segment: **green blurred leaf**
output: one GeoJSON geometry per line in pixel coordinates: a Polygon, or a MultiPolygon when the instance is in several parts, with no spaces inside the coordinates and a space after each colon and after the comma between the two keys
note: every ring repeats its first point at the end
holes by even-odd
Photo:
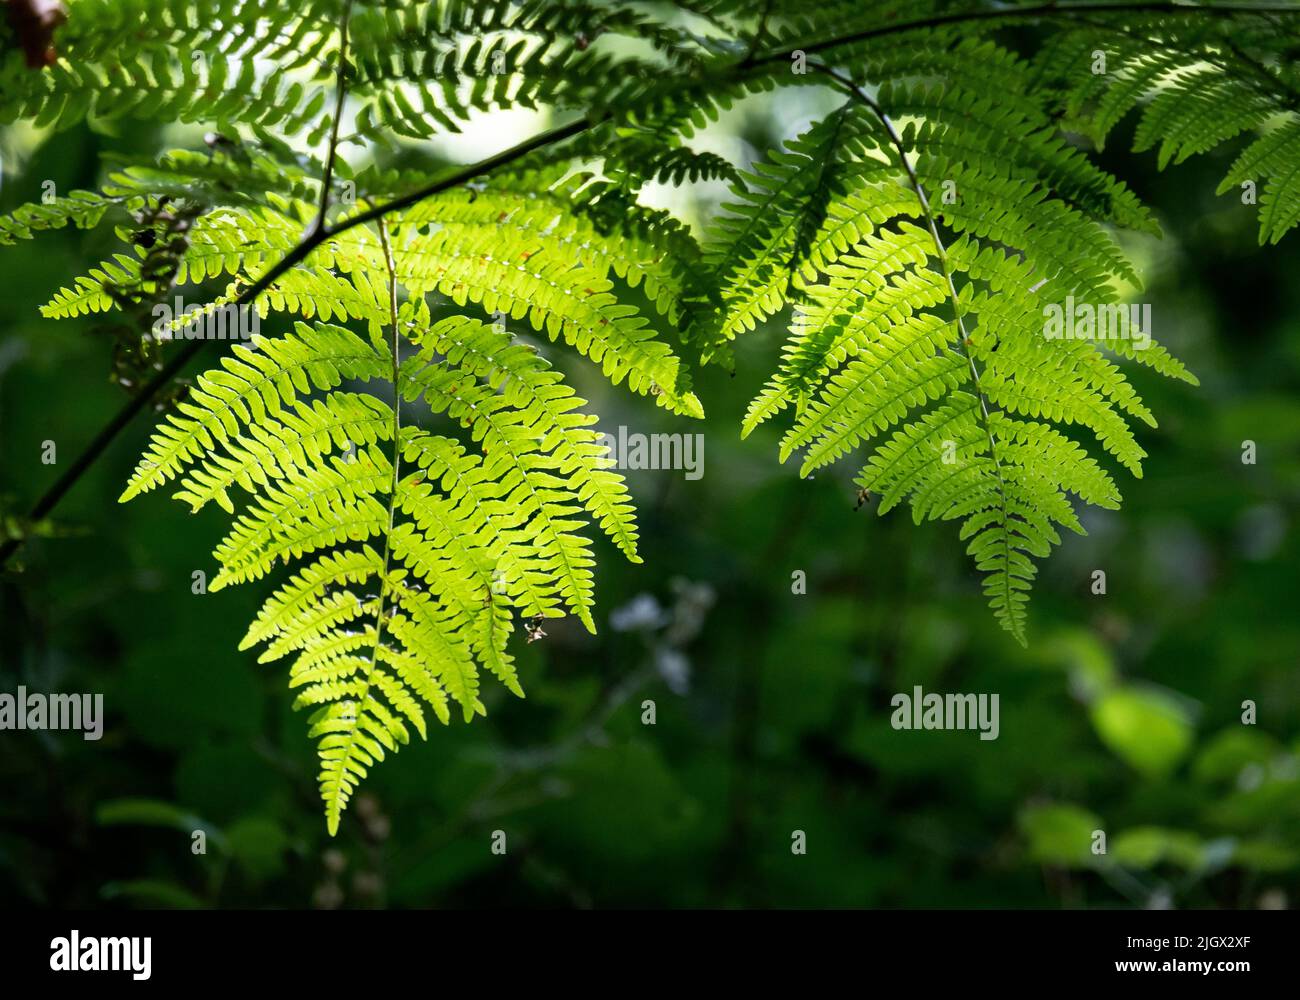
{"type": "Polygon", "coordinates": [[[1276,841],[1263,839],[1252,839],[1239,842],[1235,852],[1235,860],[1242,866],[1252,870],[1264,872],[1280,872],[1300,868],[1300,851],[1293,847],[1276,841]]]}
{"type": "Polygon", "coordinates": [[[1069,677],[1072,690],[1086,701],[1092,701],[1114,686],[1117,674],[1111,649],[1091,632],[1084,629],[1060,629],[1042,643],[1037,656],[1044,664],[1065,669],[1069,677]]]}
{"type": "Polygon", "coordinates": [[[1117,863],[1133,867],[1148,868],[1162,862],[1168,862],[1187,869],[1199,869],[1206,861],[1208,856],[1205,846],[1199,837],[1189,832],[1156,827],[1140,827],[1127,830],[1114,837],[1108,847],[1108,856],[1117,863]]]}
{"type": "Polygon", "coordinates": [[[1093,832],[1102,828],[1101,820],[1094,814],[1080,807],[1066,804],[1027,807],[1018,819],[1021,830],[1028,839],[1030,856],[1035,860],[1043,863],[1074,867],[1092,866],[1096,859],[1092,852],[1093,832]]]}
{"type": "Polygon", "coordinates": [[[219,826],[186,809],[165,801],[141,798],[130,798],[103,802],[96,809],[96,821],[102,825],[134,825],[160,827],[179,831],[189,838],[197,831],[203,831],[209,844],[223,853],[227,848],[226,835],[219,826]]]}
{"type": "Polygon", "coordinates": [[[1105,694],[1093,704],[1090,714],[1095,728],[1103,743],[1132,767],[1148,777],[1156,778],[1168,775],[1186,755],[1192,744],[1192,728],[1186,713],[1176,701],[1161,692],[1125,686],[1105,694]]]}
{"type": "Polygon", "coordinates": [[[289,846],[289,838],[278,824],[264,817],[247,817],[230,826],[227,832],[230,853],[241,866],[257,881],[279,875],[284,869],[283,856],[289,846]]]}
{"type": "Polygon", "coordinates": [[[1252,764],[1264,764],[1281,752],[1281,747],[1271,736],[1249,728],[1242,727],[1223,731],[1215,736],[1198,754],[1193,766],[1193,773],[1198,780],[1208,783],[1234,781],[1243,769],[1252,764]]]}

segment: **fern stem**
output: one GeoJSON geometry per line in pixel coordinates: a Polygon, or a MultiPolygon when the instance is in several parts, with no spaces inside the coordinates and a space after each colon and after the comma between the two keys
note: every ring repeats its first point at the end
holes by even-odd
{"type": "MultiPolygon", "coordinates": [[[[356,701],[356,715],[349,739],[338,764],[341,778],[346,776],[348,763],[361,725],[361,716],[369,700],[380,649],[383,643],[392,549],[391,541],[395,525],[400,471],[401,448],[400,433],[401,426],[400,343],[397,297],[397,274],[386,222],[381,218],[378,222],[378,230],[388,275],[391,325],[391,373],[394,395],[393,406],[392,471],[379,591],[376,601],[375,636],[370,661],[364,672],[363,687],[356,701]]],[[[338,820],[346,804],[338,800],[345,787],[344,780],[335,783],[332,800],[326,803],[330,833],[336,832],[338,820]]]]}
{"type": "MultiPolygon", "coordinates": [[[[891,120],[880,104],[859,88],[856,83],[823,64],[809,62],[810,66],[838,82],[851,95],[874,113],[885,129],[896,151],[901,165],[917,198],[933,242],[942,275],[947,285],[959,334],[953,349],[968,362],[974,388],[980,404],[982,422],[989,439],[991,456],[998,467],[987,401],[980,386],[980,374],[974,358],[966,349],[968,336],[955,282],[949,265],[945,247],[930,203],[917,174],[907,157],[905,146],[891,120]]],[[[998,473],[1001,484],[1000,466],[998,473]]]]}
{"type": "MultiPolygon", "coordinates": [[[[1064,3],[1052,2],[1022,7],[1003,7],[946,13],[871,28],[798,46],[808,56],[838,47],[902,33],[972,22],[1005,19],[1033,19],[1093,13],[1150,13],[1154,14],[1228,16],[1259,14],[1300,14],[1300,8],[1290,4],[1268,3],[1241,4],[1232,6],[1196,5],[1180,2],[1151,2],[1098,3],[1094,2],[1064,3]]],[[[747,63],[753,66],[790,59],[790,48],[760,56],[747,63]]]]}
{"type": "MultiPolygon", "coordinates": [[[[401,449],[400,439],[401,423],[401,410],[400,335],[397,300],[397,272],[387,226],[381,218],[378,222],[378,230],[389,280],[390,309],[392,326],[391,339],[392,382],[394,393],[393,418],[392,489],[390,495],[388,518],[388,536],[391,536],[394,525],[400,469],[401,449]]],[[[384,573],[386,582],[391,546],[386,536],[384,552],[384,573]]],[[[381,587],[381,609],[383,598],[383,588],[381,587]]],[[[379,621],[382,628],[382,613],[379,621]]]]}
{"type": "Polygon", "coordinates": [[[346,72],[349,41],[350,16],[354,0],[347,0],[339,24],[340,44],[336,70],[336,99],[323,175],[318,212],[312,225],[305,235],[309,236],[325,228],[336,161],[340,126],[346,98],[347,84],[346,72]]]}
{"type": "MultiPolygon", "coordinates": [[[[916,195],[934,245],[937,259],[951,299],[958,335],[954,350],[967,362],[975,395],[978,401],[980,422],[987,437],[989,453],[997,479],[1003,522],[1008,521],[1007,489],[998,452],[987,399],[982,389],[979,368],[974,357],[967,348],[968,336],[959,297],[946,251],[933,210],[915,169],[908,158],[905,145],[884,108],[852,80],[818,61],[807,64],[835,81],[853,97],[870,109],[882,124],[916,195]]],[[[1010,559],[1009,544],[1004,537],[1004,558],[1010,559]]]]}
{"type": "MultiPolygon", "coordinates": [[[[323,227],[311,233],[230,303],[234,308],[251,304],[280,277],[307,259],[314,250],[329,239],[356,226],[381,219],[386,215],[473,180],[539,149],[577,134],[593,126],[595,121],[584,118],[542,133],[505,151],[454,172],[418,190],[343,221],[333,227],[323,227]]],[[[29,511],[27,521],[34,524],[47,516],[130,422],[211,343],[205,339],[187,342],[139,391],[128,400],[29,511]]],[[[15,537],[0,543],[0,568],[4,567],[27,538],[15,537]]]]}
{"type": "MultiPolygon", "coordinates": [[[[237,307],[251,304],[280,277],[308,258],[312,251],[332,237],[356,226],[380,220],[386,215],[473,180],[533,152],[585,132],[606,120],[608,115],[586,116],[539,134],[507,150],[449,174],[431,184],[347,218],[333,227],[323,224],[311,228],[302,241],[229,304],[237,307]]],[[[1027,7],[1000,8],[948,13],[875,27],[803,45],[802,51],[811,54],[880,37],[973,21],[1115,13],[1162,13],[1172,15],[1234,16],[1256,14],[1300,14],[1298,6],[1262,3],[1226,7],[1160,2],[1046,4],[1027,7]]],[[[27,514],[28,523],[37,523],[49,514],[137,414],[192,362],[209,342],[196,339],[177,352],[154,377],[119,409],[54,483],[39,498],[27,514]]],[[[718,82],[788,59],[788,50],[743,58],[719,74],[718,82]]],[[[0,569],[5,566],[27,537],[21,536],[0,542],[0,569]]],[[[328,198],[334,156],[329,157],[321,198],[328,198]]],[[[340,57],[340,75],[345,71],[340,57]]]]}
{"type": "Polygon", "coordinates": [[[749,44],[747,53],[739,66],[744,67],[752,64],[756,59],[759,48],[763,42],[767,32],[767,23],[771,12],[772,0],[765,0],[758,23],[753,36],[749,44]]]}

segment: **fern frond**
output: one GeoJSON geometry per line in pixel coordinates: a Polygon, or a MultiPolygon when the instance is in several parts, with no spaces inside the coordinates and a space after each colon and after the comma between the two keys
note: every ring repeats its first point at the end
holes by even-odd
{"type": "MultiPolygon", "coordinates": [[[[435,410],[444,410],[468,426],[483,448],[483,473],[493,481],[499,501],[515,507],[524,523],[519,528],[522,538],[538,552],[535,572],[541,575],[591,631],[595,630],[591,616],[594,560],[587,540],[576,532],[583,524],[572,517],[581,509],[576,505],[577,495],[565,480],[551,471],[555,461],[544,451],[545,439],[530,426],[530,408],[517,409],[509,399],[492,391],[474,391],[473,374],[457,369],[450,364],[437,363],[406,372],[405,383],[412,390],[417,390],[435,410]]],[[[611,517],[622,517],[614,523],[625,532],[626,511],[615,510],[611,517]]],[[[534,403],[533,413],[544,412],[534,403]]]]}
{"type": "Polygon", "coordinates": [[[432,327],[416,341],[426,347],[420,358],[439,357],[446,368],[437,368],[437,382],[425,371],[411,377],[410,385],[419,386],[434,409],[445,410],[471,430],[477,441],[502,441],[504,420],[524,430],[537,442],[533,455],[550,463],[556,475],[572,484],[578,500],[632,563],[641,561],[636,552],[637,533],[631,501],[623,475],[611,470],[614,461],[591,428],[597,419],[576,411],[584,403],[531,347],[512,343],[508,335],[492,327],[453,316],[432,327]]]}
{"type": "Polygon", "coordinates": [[[327,89],[306,76],[293,82],[258,71],[255,55],[281,60],[283,69],[299,69],[315,58],[325,40],[318,31],[310,32],[293,7],[264,0],[210,0],[201,11],[180,0],[80,0],[58,33],[58,60],[40,73],[22,73],[9,64],[0,69],[0,123],[26,117],[39,125],[65,127],[88,116],[105,120],[127,117],[253,125],[285,131],[323,131],[327,89]]]}
{"type": "MultiPolygon", "coordinates": [[[[1175,377],[1193,380],[1180,363],[1152,342],[1150,359],[1130,341],[1091,342],[1050,336],[1045,318],[1049,306],[1076,299],[1098,309],[1121,309],[1118,288],[1138,285],[1136,272],[1100,222],[1148,228],[1151,218],[1126,189],[1082,160],[1047,129],[1041,114],[991,99],[985,81],[934,86],[924,59],[907,73],[915,80],[883,83],[873,98],[846,86],[851,101],[745,178],[746,189],[717,227],[711,257],[732,330],[792,303],[796,314],[779,370],[749,407],[744,434],[791,406],[795,415],[779,446],[782,461],[800,451],[804,476],[866,446],[874,446],[856,482],[865,491],[882,494],[881,513],[906,500],[917,519],[959,520],[992,610],[1005,628],[1023,642],[1027,601],[1038,560],[1061,540],[1057,529],[1082,530],[1068,497],[1112,507],[1119,497],[1108,475],[1058,427],[1086,427],[1105,451],[1138,476],[1144,454],[1128,422],[1155,420],[1103,348],[1175,377]]],[[[1028,70],[1009,54],[980,42],[987,63],[1005,64],[1013,77],[1028,70]]]]}
{"type": "Polygon", "coordinates": [[[732,363],[737,339],[789,315],[787,340],[743,419],[743,436],[782,416],[779,456],[808,476],[854,453],[860,490],[880,496],[880,513],[908,503],[914,519],[956,521],[998,622],[1022,642],[1036,562],[1082,525],[1075,504],[1119,505],[1111,461],[1140,477],[1145,454],[1138,426],[1156,422],[1124,373],[1133,364],[1194,385],[1195,377],[1144,328],[1104,340],[1054,336],[1047,317],[1069,302],[1120,317],[1141,282],[1115,231],[1159,232],[1151,211],[1079,146],[1080,135],[1099,146],[1134,112],[1134,145],[1164,167],[1239,142],[1220,192],[1258,186],[1261,240],[1276,241],[1300,222],[1300,76],[1294,12],[1176,5],[1164,11],[909,1],[694,0],[665,5],[619,0],[78,0],[58,32],[55,63],[34,70],[13,47],[0,52],[0,120],[42,129],[128,118],[211,125],[206,151],[173,150],[152,161],[117,159],[100,192],[77,191],[0,216],[0,246],[55,228],[114,222],[121,245],[53,295],[41,312],[57,319],[117,312],[118,346],[158,359],[185,324],[239,303],[277,326],[227,350],[159,423],[121,499],[166,485],[195,512],[214,502],[232,519],[215,550],[214,592],[294,567],[264,602],[242,641],[266,662],[288,659],[288,682],[318,744],[320,793],[331,834],[367,771],[437,720],[484,715],[499,685],[520,697],[525,689],[509,643],[519,619],[571,616],[595,631],[593,525],[634,562],[641,560],[632,498],[583,401],[528,340],[510,335],[501,319],[521,320],[677,415],[703,416],[688,367],[668,332],[708,361],[732,363]],[[843,103],[753,163],[737,164],[688,143],[739,102],[792,86],[829,88],[843,103]],[[447,168],[414,146],[354,172],[339,145],[421,142],[505,107],[544,111],[556,128],[469,168],[447,168]],[[696,237],[684,220],[646,206],[649,185],[727,180],[732,195],[696,237]],[[146,315],[176,288],[203,305],[146,332],[146,315]]]}
{"type": "Polygon", "coordinates": [[[1233,163],[1218,190],[1220,194],[1261,178],[1265,179],[1257,198],[1260,208],[1260,242],[1276,243],[1300,221],[1300,176],[1295,165],[1300,161],[1300,116],[1292,116],[1284,123],[1256,139],[1233,163]]]}
{"type": "MultiPolygon", "coordinates": [[[[264,644],[262,663],[288,657],[296,707],[312,709],[309,734],[319,741],[320,788],[331,833],[367,770],[409,740],[410,730],[426,735],[426,710],[446,724],[454,702],[466,721],[485,712],[479,673],[485,671],[518,697],[524,690],[508,646],[516,615],[556,617],[570,611],[594,632],[594,558],[583,530],[589,517],[635,562],[637,533],[630,496],[576,395],[536,353],[483,322],[455,315],[430,326],[428,307],[417,297],[395,313],[398,270],[389,250],[388,322],[393,345],[324,323],[297,323],[292,334],[255,338],[198,379],[188,399],[161,424],[122,496],[124,500],[179,477],[177,497],[196,510],[214,500],[235,517],[213,553],[219,567],[209,591],[264,578],[281,565],[301,562],[300,571],[266,600],[240,647],[264,644]],[[418,398],[466,429],[477,450],[401,422],[401,402],[418,398]],[[344,382],[391,382],[394,399],[344,389],[344,382]],[[394,353],[405,339],[415,352],[400,364],[394,353]]],[[[232,217],[217,215],[189,264],[191,277],[244,270],[249,260],[222,236],[232,217]]],[[[366,310],[382,311],[365,233],[326,247],[322,259],[374,293],[366,310]]],[[[289,304],[297,286],[277,281],[267,292],[274,309],[289,304]]],[[[295,281],[318,282],[331,271],[303,267],[285,273],[295,281]]],[[[321,309],[318,298],[304,295],[305,309],[321,309]]]]}
{"type": "Polygon", "coordinates": [[[74,225],[85,230],[97,225],[113,201],[93,192],[83,191],[73,191],[68,196],[56,197],[47,202],[26,204],[6,215],[0,216],[0,245],[13,245],[19,240],[32,238],[36,232],[74,225]]]}

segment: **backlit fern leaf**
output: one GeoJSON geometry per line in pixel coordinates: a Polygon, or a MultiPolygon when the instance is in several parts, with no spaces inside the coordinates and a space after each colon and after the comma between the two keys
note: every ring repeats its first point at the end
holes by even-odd
{"type": "Polygon", "coordinates": [[[119,160],[100,190],[47,197],[0,218],[0,245],[111,219],[122,245],[46,303],[47,318],[84,317],[191,296],[199,310],[165,319],[141,339],[179,339],[238,303],[277,326],[230,347],[161,421],[121,499],[174,483],[175,497],[196,511],[214,502],[233,518],[215,551],[214,591],[293,568],[264,603],[242,642],[267,661],[289,658],[289,683],[319,745],[321,794],[331,832],[367,771],[437,719],[483,714],[493,693],[484,671],[518,696],[524,689],[508,642],[520,618],[574,616],[595,630],[593,525],[633,561],[640,560],[632,499],[581,398],[506,320],[523,320],[676,415],[702,416],[686,363],[667,342],[670,329],[703,358],[734,363],[738,338],[792,313],[781,356],[744,417],[743,435],[783,417],[779,454],[807,475],[855,453],[858,487],[887,510],[907,502],[916,520],[956,520],[997,619],[1021,640],[1036,561],[1081,525],[1073,503],[1117,507],[1111,460],[1139,476],[1145,453],[1134,426],[1155,421],[1123,374],[1130,363],[1194,384],[1186,368],[1141,328],[1105,341],[1049,336],[1048,314],[1073,302],[1115,317],[1141,285],[1115,230],[1158,233],[1152,212],[1075,143],[1080,135],[1100,146],[1138,106],[1134,143],[1163,167],[1240,140],[1220,191],[1257,188],[1262,239],[1275,241],[1300,222],[1300,41],[1291,7],[1261,12],[1176,3],[1158,11],[1073,5],[769,0],[647,4],[618,0],[77,0],[54,37],[54,63],[34,70],[0,24],[0,120],[42,129],[128,118],[213,125],[205,151],[174,150],[153,161],[119,160]],[[706,149],[707,128],[736,106],[793,86],[826,88],[844,102],[757,162],[734,162],[706,149]],[[559,138],[491,157],[466,175],[410,144],[456,132],[484,111],[544,110],[559,138]],[[652,185],[727,180],[733,195],[711,218],[685,220],[646,205],[652,185]],[[184,217],[163,281],[145,273],[161,217],[184,217]],[[335,142],[394,146],[355,172],[335,142]]]}
{"type": "Polygon", "coordinates": [[[173,478],[183,466],[211,452],[219,444],[242,439],[244,427],[276,417],[314,390],[332,390],[346,378],[383,377],[389,362],[382,350],[340,327],[318,326],[314,328],[299,324],[295,334],[274,339],[254,337],[252,348],[237,344],[221,366],[200,377],[186,401],[160,427],[121,498],[124,502],[173,478]]]}
{"type": "Polygon", "coordinates": [[[527,321],[554,340],[562,339],[598,364],[615,385],[626,379],[632,391],[655,396],[660,405],[687,416],[702,416],[702,407],[693,392],[686,368],[635,306],[619,299],[609,275],[627,267],[614,263],[618,243],[601,252],[598,245],[609,238],[593,230],[584,235],[596,252],[586,251],[569,239],[553,207],[543,207],[544,214],[524,221],[518,201],[500,201],[495,225],[450,221],[445,225],[426,220],[439,211],[440,199],[430,199],[425,205],[398,219],[396,233],[401,242],[395,250],[396,267],[403,284],[418,295],[438,291],[460,306],[472,302],[490,313],[500,312],[527,321]]]}
{"type": "MultiPolygon", "coordinates": [[[[1150,219],[1125,190],[1064,150],[1037,115],[999,106],[981,86],[934,85],[923,78],[880,86],[874,98],[848,84],[849,102],[746,179],[751,186],[721,224],[728,251],[711,255],[729,318],[794,305],[795,317],[779,371],[749,408],[745,434],[790,406],[795,416],[779,447],[782,461],[799,451],[805,476],[865,446],[875,447],[857,480],[865,495],[882,494],[882,512],[906,499],[918,519],[958,519],[995,616],[1021,641],[1034,563],[1061,540],[1057,529],[1082,530],[1068,497],[1112,507],[1119,497],[1105,472],[1058,428],[1087,428],[1106,452],[1139,476],[1143,454],[1128,421],[1154,422],[1116,365],[1107,360],[1096,342],[1051,337],[1044,307],[1075,300],[1109,312],[1120,307],[1117,287],[1138,282],[1131,265],[1098,222],[1119,218],[1147,227],[1150,219]],[[807,176],[824,177],[831,140],[851,124],[856,165],[849,181],[809,198],[807,176]],[[799,240],[800,219],[815,221],[815,237],[799,240]],[[768,213],[775,199],[787,199],[794,209],[768,213]],[[773,281],[779,261],[793,278],[773,281]]],[[[1130,340],[1113,344],[1117,355],[1145,362],[1167,375],[1192,379],[1177,361],[1152,343],[1150,358],[1130,340]]],[[[1124,337],[1149,337],[1150,330],[1124,326],[1124,337]]],[[[1024,71],[1003,52],[989,58],[1024,71]]]]}
{"type": "Polygon", "coordinates": [[[484,322],[455,316],[430,325],[428,308],[417,298],[395,315],[396,269],[389,285],[391,346],[379,335],[367,340],[339,326],[298,323],[292,336],[256,337],[199,379],[189,397],[160,427],[121,499],[125,500],[179,477],[178,497],[196,510],[214,500],[236,517],[213,553],[219,567],[209,590],[262,579],[284,564],[302,563],[298,573],[267,600],[242,645],[264,643],[263,662],[291,656],[290,685],[298,691],[295,706],[312,709],[310,734],[319,739],[321,791],[331,832],[367,769],[407,741],[411,728],[424,735],[426,709],[447,723],[453,703],[467,720],[484,711],[479,673],[485,669],[516,695],[524,694],[508,645],[516,615],[554,617],[569,611],[593,631],[594,558],[582,531],[589,516],[635,562],[637,533],[629,493],[572,391],[536,353],[484,322]],[[418,398],[466,429],[479,451],[402,422],[392,399],[343,389],[343,383],[389,381],[400,400],[418,398]],[[414,352],[402,362],[393,353],[405,341],[414,352]]]}

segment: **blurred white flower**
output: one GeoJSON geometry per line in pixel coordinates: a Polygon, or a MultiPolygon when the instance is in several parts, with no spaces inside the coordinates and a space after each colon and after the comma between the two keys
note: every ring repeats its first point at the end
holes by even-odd
{"type": "Polygon", "coordinates": [[[673,694],[684,695],[689,691],[690,662],[684,654],[670,647],[659,647],[655,652],[655,667],[673,694]]]}
{"type": "Polygon", "coordinates": [[[668,616],[654,596],[648,593],[643,593],[636,596],[626,604],[610,613],[610,625],[617,632],[640,631],[648,631],[662,627],[668,622],[668,616]]]}

